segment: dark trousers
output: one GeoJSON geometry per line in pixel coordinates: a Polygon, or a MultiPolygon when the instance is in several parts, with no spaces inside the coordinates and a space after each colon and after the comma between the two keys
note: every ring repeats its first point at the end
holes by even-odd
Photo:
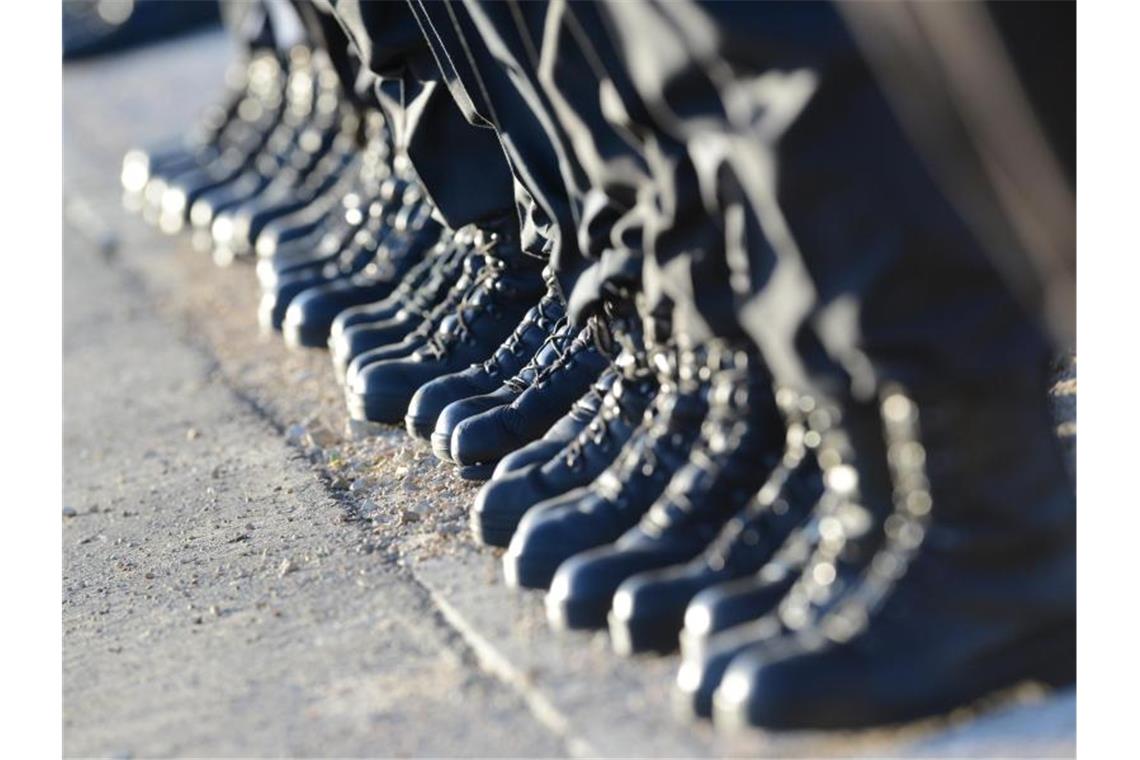
{"type": "MultiPolygon", "coordinates": [[[[758,342],[778,381],[825,392],[867,394],[886,378],[918,386],[990,380],[1037,365],[1049,351],[1039,324],[1015,301],[990,259],[947,200],[904,135],[840,17],[832,6],[820,3],[698,3],[630,0],[604,5],[633,80],[658,125],[689,146],[703,197],[726,210],[728,291],[736,320],[758,342]]],[[[697,308],[723,313],[703,292],[724,293],[722,286],[696,276],[690,279],[697,308]]]]}

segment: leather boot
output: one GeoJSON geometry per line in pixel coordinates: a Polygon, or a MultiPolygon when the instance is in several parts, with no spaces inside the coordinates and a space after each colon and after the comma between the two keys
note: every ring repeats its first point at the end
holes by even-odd
{"type": "MultiPolygon", "coordinates": [[[[638,574],[622,583],[615,595],[609,621],[610,632],[615,652],[626,655],[647,651],[670,652],[676,648],[690,601],[702,591],[738,578],[752,577],[769,563],[790,535],[805,522],[819,499],[823,487],[818,466],[799,440],[790,440],[782,461],[754,498],[725,525],[717,537],[700,556],[685,564],[638,574]]],[[[790,438],[803,438],[789,429],[790,438]]]]}
{"type": "Polygon", "coordinates": [[[604,371],[583,395],[572,404],[570,410],[551,426],[542,437],[504,456],[498,463],[492,473],[492,478],[504,478],[516,471],[520,471],[547,462],[568,446],[584,431],[600,412],[605,398],[619,378],[617,371],[611,366],[604,371]]]}
{"type": "Polygon", "coordinates": [[[446,325],[450,327],[454,322],[453,316],[474,284],[480,280],[482,272],[489,260],[474,243],[457,246],[454,262],[438,272],[439,277],[425,286],[418,295],[424,295],[427,309],[411,308],[401,309],[393,319],[370,327],[385,333],[382,344],[354,356],[349,363],[345,373],[346,400],[349,396],[348,390],[371,365],[391,359],[402,359],[410,357],[417,351],[428,346],[437,332],[446,325]]]}
{"type": "Polygon", "coordinates": [[[509,336],[528,310],[538,302],[545,290],[541,274],[542,261],[521,252],[512,218],[481,232],[477,247],[485,262],[469,286],[461,291],[457,303],[447,299],[435,309],[435,316],[447,315],[426,342],[405,358],[384,359],[364,366],[357,364],[365,355],[356,358],[350,368],[357,367],[346,390],[350,414],[355,418],[392,424],[402,422],[412,396],[425,383],[488,358],[509,336]]]}
{"type": "Polygon", "coordinates": [[[253,168],[265,151],[273,152],[286,149],[305,117],[315,80],[315,67],[312,51],[301,46],[291,49],[284,90],[276,103],[265,98],[258,102],[262,110],[251,123],[252,129],[240,140],[235,140],[215,159],[206,164],[166,178],[158,212],[159,229],[171,234],[180,231],[189,220],[190,211],[196,201],[206,193],[236,181],[247,170],[253,168]]]}
{"type": "MultiPolygon", "coordinates": [[[[218,215],[250,202],[282,185],[298,185],[304,177],[333,146],[337,138],[347,131],[350,144],[361,123],[358,113],[342,101],[336,76],[330,66],[315,56],[309,86],[296,86],[304,83],[295,78],[287,95],[287,105],[282,118],[258,153],[239,175],[231,181],[202,193],[190,205],[188,217],[192,228],[198,231],[208,231],[218,215]]],[[[348,153],[343,138],[340,143],[345,149],[340,153],[348,153]]]]}
{"type": "Polygon", "coordinates": [[[615,541],[642,517],[685,461],[707,411],[708,378],[701,373],[705,360],[704,348],[679,352],[666,345],[654,356],[660,387],[641,425],[608,468],[590,485],[533,506],[522,518],[502,561],[507,585],[546,589],[561,562],[580,552],[615,541]]]}
{"type": "Polygon", "coordinates": [[[281,330],[289,304],[304,290],[338,279],[347,279],[361,271],[375,260],[381,245],[394,230],[395,221],[402,208],[399,202],[406,185],[394,181],[390,192],[385,194],[385,201],[374,202],[369,206],[366,220],[354,234],[349,245],[339,252],[334,260],[319,264],[297,267],[279,275],[270,289],[263,286],[258,315],[262,329],[281,330]]]}
{"type": "MultiPolygon", "coordinates": [[[[619,585],[635,574],[688,561],[708,546],[728,521],[753,497],[778,465],[785,448],[785,427],[775,402],[768,373],[759,363],[758,355],[741,346],[714,345],[706,371],[714,374],[709,415],[702,426],[700,442],[641,521],[611,546],[602,546],[571,558],[559,568],[546,598],[548,619],[557,628],[590,628],[603,626],[619,585]]],[[[628,615],[621,605],[616,612],[619,622],[628,615]]]]}
{"type": "Polygon", "coordinates": [[[600,316],[592,318],[559,353],[555,361],[547,367],[540,367],[533,380],[513,401],[464,419],[456,425],[451,436],[451,456],[460,467],[459,474],[466,479],[487,480],[502,457],[543,435],[595,381],[611,362],[610,348],[598,339],[600,316]]]}
{"type": "Polygon", "coordinates": [[[386,197],[394,185],[394,181],[384,185],[384,192],[367,193],[359,186],[345,194],[339,201],[339,207],[334,210],[323,224],[304,237],[278,247],[274,245],[267,255],[258,257],[256,271],[260,288],[264,292],[274,289],[281,279],[298,271],[313,270],[327,264],[335,264],[339,256],[352,244],[354,235],[370,220],[369,210],[376,204],[391,203],[391,199],[386,197]]]}
{"type": "Polygon", "coordinates": [[[608,373],[612,378],[596,414],[570,441],[560,446],[561,440],[548,441],[549,436],[504,458],[488,483],[477,494],[471,513],[472,529],[477,539],[488,545],[507,546],[524,514],[533,506],[589,484],[610,465],[637,428],[659,387],[650,364],[649,355],[639,329],[631,329],[616,335],[623,349],[608,373]],[[532,450],[518,462],[511,459],[528,450],[532,450]],[[536,463],[527,467],[528,457],[536,463]]]}
{"type": "MultiPolygon", "coordinates": [[[[1075,680],[1075,500],[1048,407],[1044,371],[1036,371],[984,385],[923,389],[915,394],[895,385],[880,391],[882,423],[877,456],[889,478],[864,477],[864,471],[825,470],[829,486],[857,492],[863,502],[889,504],[880,546],[851,591],[829,605],[818,605],[838,576],[833,565],[813,561],[778,609],[783,631],[746,649],[734,657],[714,695],[714,720],[727,727],[752,725],[783,729],[860,727],[909,720],[953,709],[991,692],[1029,679],[1054,686],[1075,680]]],[[[869,435],[860,448],[875,444],[869,435]]]]}
{"type": "Polygon", "coordinates": [[[217,157],[234,135],[233,125],[244,117],[248,118],[251,109],[250,101],[259,97],[259,90],[280,89],[281,76],[279,60],[271,53],[255,53],[249,60],[236,62],[227,69],[225,80],[225,94],[219,102],[205,109],[198,122],[185,134],[175,139],[149,149],[131,149],[124,155],[120,178],[124,193],[124,204],[129,210],[142,211],[147,184],[152,180],[170,176],[207,163],[217,157]]]}
{"type": "Polygon", "coordinates": [[[290,303],[283,325],[284,340],[291,347],[326,347],[332,323],[340,312],[349,307],[376,301],[390,295],[398,286],[403,276],[417,263],[439,238],[441,225],[431,217],[431,206],[427,203],[405,205],[394,221],[392,230],[380,245],[373,259],[359,272],[349,278],[339,278],[305,290],[290,303]]]}
{"type": "MultiPolygon", "coordinates": [[[[422,386],[411,399],[404,424],[411,436],[430,441],[438,419],[444,408],[457,401],[490,393],[509,381],[528,363],[564,315],[565,306],[559,290],[548,287],[546,295],[525,315],[506,342],[487,360],[457,373],[439,378],[422,386]]],[[[548,269],[543,272],[548,284],[552,274],[548,269]]],[[[449,457],[449,429],[447,453],[449,457]]]]}
{"type": "MultiPolygon", "coordinates": [[[[231,118],[227,119],[213,140],[185,158],[156,167],[148,164],[146,175],[136,199],[145,221],[158,225],[163,222],[164,198],[171,183],[192,176],[199,176],[211,168],[228,170],[241,167],[261,146],[282,115],[285,100],[286,72],[277,57],[271,54],[262,54],[251,60],[244,94],[239,100],[231,118]]],[[[175,221],[181,224],[178,218],[185,209],[176,209],[175,221]]]]}
{"type": "Polygon", "coordinates": [[[795,532],[753,581],[727,595],[715,631],[712,619],[703,619],[699,607],[694,610],[694,633],[682,633],[684,659],[678,674],[674,703],[677,713],[685,718],[710,716],[714,695],[730,663],[739,654],[790,631],[809,627],[823,610],[831,608],[858,586],[859,578],[883,543],[883,526],[890,513],[890,503],[862,498],[859,486],[868,491],[871,481],[883,488],[889,479],[885,459],[876,455],[883,451],[876,406],[864,403],[849,403],[841,414],[839,407],[802,394],[796,401],[807,422],[806,444],[818,447],[817,459],[824,471],[824,490],[806,526],[795,532]],[[815,584],[812,567],[820,567],[825,584],[815,584]],[[781,608],[789,613],[785,620],[781,608]]]}
{"type": "Polygon", "coordinates": [[[466,263],[472,256],[470,246],[465,240],[463,232],[455,233],[445,230],[436,246],[406,274],[400,285],[388,297],[372,303],[351,307],[338,314],[330,330],[329,347],[338,383],[345,384],[349,367],[356,358],[376,349],[400,343],[429,320],[434,309],[441,303],[463,275],[466,263]]]}
{"type": "Polygon", "coordinates": [[[430,438],[434,454],[443,461],[455,463],[451,450],[451,438],[455,428],[463,420],[491,409],[510,403],[532,385],[540,374],[548,371],[563,354],[574,338],[576,331],[564,316],[558,320],[550,332],[522,368],[514,375],[488,393],[456,401],[441,410],[430,438]]]}

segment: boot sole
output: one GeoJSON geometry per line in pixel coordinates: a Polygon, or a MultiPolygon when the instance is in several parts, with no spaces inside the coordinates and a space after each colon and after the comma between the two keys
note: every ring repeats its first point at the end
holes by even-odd
{"type": "Polygon", "coordinates": [[[679,636],[683,623],[674,617],[669,615],[634,618],[625,621],[617,619],[611,611],[607,617],[612,646],[616,654],[624,656],[653,652],[660,654],[669,654],[679,647],[679,636]]]}
{"type": "Polygon", "coordinates": [[[548,599],[545,604],[548,622],[554,630],[593,630],[605,628],[612,598],[603,600],[593,599],[571,598],[554,602],[548,599]]]}
{"type": "Polygon", "coordinates": [[[285,325],[282,331],[286,345],[292,348],[326,348],[329,334],[328,330],[321,327],[315,327],[303,325],[285,325]]]}
{"type": "MultiPolygon", "coordinates": [[[[488,546],[507,548],[517,526],[494,525],[493,521],[489,524],[483,520],[480,513],[472,511],[471,515],[470,526],[472,533],[479,542],[488,546]]],[[[506,565],[506,559],[503,564],[506,565]]]]}
{"type": "Polygon", "coordinates": [[[402,396],[390,396],[378,394],[364,394],[346,393],[346,404],[350,415],[354,420],[391,424],[398,424],[402,422],[407,405],[407,400],[402,396]],[[398,413],[392,410],[402,404],[403,408],[398,413]]]}
{"type": "Polygon", "coordinates": [[[486,481],[490,479],[498,462],[459,466],[458,473],[462,479],[472,481],[486,481]]]}
{"type": "Polygon", "coordinates": [[[507,584],[513,587],[544,590],[548,589],[559,566],[563,560],[559,558],[554,561],[548,559],[515,555],[508,552],[503,558],[504,574],[507,584]]]}
{"type": "Polygon", "coordinates": [[[430,435],[430,439],[432,451],[436,458],[442,461],[454,464],[455,462],[450,453],[450,441],[451,437],[450,433],[444,434],[434,432],[434,426],[433,431],[430,435]]]}

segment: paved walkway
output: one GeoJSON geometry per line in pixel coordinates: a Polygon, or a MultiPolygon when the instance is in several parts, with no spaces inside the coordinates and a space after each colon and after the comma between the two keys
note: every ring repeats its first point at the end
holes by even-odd
{"type": "Polygon", "coordinates": [[[66,755],[338,755],[694,756],[745,755],[1072,755],[1075,730],[1073,694],[1044,697],[1031,689],[1008,695],[994,707],[890,731],[721,737],[706,726],[678,725],[667,710],[675,658],[617,659],[602,635],[555,637],[543,624],[540,596],[515,594],[501,584],[497,558],[467,538],[465,509],[474,492],[396,430],[348,430],[328,359],[319,352],[291,352],[255,328],[255,284],[248,266],[220,270],[182,239],[162,237],[118,208],[117,163],[125,147],[164,137],[189,122],[214,93],[229,53],[221,35],[209,34],[65,69],[64,387],[64,726],[66,755]]]}

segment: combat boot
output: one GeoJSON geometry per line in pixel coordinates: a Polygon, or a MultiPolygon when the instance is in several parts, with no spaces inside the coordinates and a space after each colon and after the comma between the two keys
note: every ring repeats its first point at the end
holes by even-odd
{"type": "Polygon", "coordinates": [[[485,276],[481,274],[488,261],[481,248],[472,243],[457,247],[455,264],[438,273],[447,277],[446,282],[443,277],[433,284],[440,287],[439,291],[428,290],[423,296],[432,298],[427,312],[401,310],[394,319],[374,326],[378,330],[387,330],[395,333],[393,338],[352,358],[347,367],[344,380],[347,401],[352,404],[350,390],[359,376],[369,369],[371,365],[392,359],[410,358],[415,352],[428,346],[438,331],[446,325],[449,329],[454,323],[453,317],[473,286],[485,276]]]}
{"type": "MultiPolygon", "coordinates": [[[[612,546],[605,546],[574,556],[559,568],[546,598],[548,619],[556,628],[592,628],[604,625],[620,583],[638,573],[687,561],[709,546],[726,522],[755,495],[779,463],[785,449],[785,426],[775,404],[770,378],[753,349],[716,344],[710,351],[708,371],[714,374],[709,415],[702,426],[699,443],[649,511],[612,546]]],[[[625,595],[616,600],[618,625],[627,617],[625,595]]]]}
{"type": "Polygon", "coordinates": [[[374,202],[368,207],[366,220],[353,235],[351,242],[330,261],[298,267],[278,275],[270,288],[263,287],[258,312],[259,322],[264,330],[281,330],[290,302],[305,290],[334,280],[350,278],[375,261],[389,235],[394,233],[395,220],[402,209],[399,201],[407,185],[393,181],[393,188],[384,197],[392,200],[374,202]]]}
{"type": "Polygon", "coordinates": [[[491,478],[504,478],[516,471],[520,471],[547,462],[574,441],[598,415],[606,397],[619,378],[617,371],[612,366],[607,368],[581,397],[574,401],[569,411],[555,422],[541,437],[504,456],[494,468],[491,478]]]}
{"type": "MultiPolygon", "coordinates": [[[[616,652],[628,655],[650,650],[665,653],[675,649],[692,600],[702,591],[739,578],[753,577],[770,562],[791,534],[805,522],[815,506],[822,491],[822,482],[814,456],[808,455],[801,441],[790,439],[783,460],[754,498],[724,526],[717,538],[696,558],[684,564],[638,574],[623,582],[615,594],[609,620],[610,635],[616,652]]],[[[802,438],[802,429],[789,428],[789,438],[802,438]]]]}
{"type": "Polygon", "coordinates": [[[543,435],[591,385],[607,367],[612,359],[610,348],[599,340],[598,317],[591,317],[586,326],[576,332],[567,345],[558,347],[554,361],[547,366],[540,366],[530,383],[513,400],[464,419],[455,426],[450,439],[452,459],[460,466],[459,474],[466,479],[486,480],[502,457],[543,435]]]}
{"type": "Polygon", "coordinates": [[[806,444],[818,447],[817,459],[823,471],[823,491],[806,525],[792,536],[755,578],[742,580],[740,586],[725,593],[715,609],[717,619],[701,614],[701,606],[693,608],[693,631],[682,631],[683,660],[677,679],[673,705],[681,718],[708,717],[711,713],[714,694],[731,662],[744,651],[762,645],[792,631],[809,629],[821,615],[858,587],[860,578],[884,542],[884,526],[891,510],[888,500],[863,498],[888,487],[889,479],[875,404],[850,402],[843,409],[802,394],[795,401],[807,421],[806,444]]]}
{"type": "Polygon", "coordinates": [[[612,463],[623,446],[636,430],[659,386],[653,372],[640,330],[632,329],[617,336],[624,348],[604,377],[608,377],[607,388],[593,417],[569,442],[561,436],[548,436],[504,458],[496,469],[491,480],[478,492],[471,511],[471,525],[476,538],[487,545],[507,546],[524,514],[535,505],[589,484],[612,463]]]}
{"type": "Polygon", "coordinates": [[[554,327],[519,371],[489,393],[456,401],[441,410],[430,438],[434,454],[439,460],[455,463],[451,453],[451,436],[458,423],[472,416],[511,402],[533,384],[540,373],[547,371],[562,355],[574,338],[576,331],[566,318],[562,317],[555,323],[554,327]]]}
{"type": "MultiPolygon", "coordinates": [[[[565,307],[563,299],[558,289],[548,287],[552,274],[547,268],[543,274],[548,283],[547,293],[523,318],[505,343],[487,360],[454,374],[443,376],[422,386],[411,399],[405,421],[405,425],[410,435],[430,441],[441,412],[452,403],[493,392],[509,382],[524,367],[550,335],[564,315],[565,307]]],[[[449,456],[450,434],[447,430],[447,447],[440,449],[449,456]]],[[[437,458],[442,451],[436,451],[437,458]]]]}
{"type": "Polygon", "coordinates": [[[532,507],[522,518],[502,561],[507,585],[546,589],[561,562],[580,552],[615,541],[642,517],[685,461],[707,411],[708,374],[704,371],[705,355],[703,347],[679,352],[666,346],[654,356],[661,387],[640,425],[614,461],[593,483],[532,507]]]}
{"type": "Polygon", "coordinates": [[[148,149],[131,149],[124,156],[120,176],[125,207],[133,211],[141,211],[144,201],[144,192],[149,181],[176,174],[204,164],[217,157],[233,137],[231,126],[251,112],[250,100],[258,97],[258,90],[271,89],[281,81],[279,61],[273,53],[256,53],[249,60],[237,62],[228,67],[225,77],[225,94],[219,102],[208,107],[190,130],[174,139],[148,149]]]}
{"type": "Polygon", "coordinates": [[[258,152],[240,174],[231,181],[201,193],[190,205],[188,217],[192,230],[208,232],[215,219],[221,214],[253,201],[263,194],[271,194],[274,187],[298,185],[303,178],[336,143],[336,138],[347,131],[351,137],[359,129],[360,119],[354,108],[348,107],[342,102],[335,72],[318,57],[314,57],[310,80],[306,83],[294,77],[287,95],[287,105],[281,121],[258,152]]]}
{"type": "Polygon", "coordinates": [[[419,387],[433,379],[456,372],[474,363],[486,360],[508,337],[529,309],[536,304],[546,290],[541,275],[542,261],[521,252],[512,218],[481,232],[477,249],[484,259],[482,268],[454,305],[447,298],[434,312],[437,316],[446,314],[426,342],[405,358],[393,358],[357,366],[363,355],[354,360],[350,372],[356,367],[346,391],[350,414],[355,418],[392,424],[403,421],[411,398],[419,387]]]}
{"type": "Polygon", "coordinates": [[[337,379],[343,386],[350,365],[356,358],[376,349],[399,343],[429,319],[433,311],[462,277],[471,252],[465,232],[453,233],[445,229],[439,241],[422,260],[410,270],[395,291],[385,298],[372,303],[351,307],[338,314],[330,330],[329,348],[337,379]]]}
{"type": "Polygon", "coordinates": [[[326,347],[332,323],[340,312],[349,307],[376,301],[390,295],[398,286],[403,276],[417,263],[439,238],[442,225],[431,217],[431,205],[426,203],[405,204],[394,220],[392,230],[380,245],[373,259],[360,271],[348,278],[339,278],[305,290],[290,303],[283,324],[283,334],[289,347],[326,347]]]}
{"type": "Polygon", "coordinates": [[[788,633],[753,646],[734,657],[714,695],[714,720],[727,727],[751,725],[782,729],[860,727],[909,720],[950,710],[992,692],[1029,680],[1056,686],[1074,682],[1076,665],[1075,500],[1048,406],[1044,371],[1002,377],[1000,382],[912,391],[889,385],[880,394],[882,422],[878,457],[890,469],[888,482],[865,481],[862,471],[843,474],[867,501],[891,505],[880,546],[851,593],[813,616],[809,607],[834,578],[825,565],[813,563],[779,609],[788,633]],[[811,625],[792,626],[807,612],[811,625]]]}
{"type": "Polygon", "coordinates": [[[301,46],[291,49],[284,89],[277,100],[268,100],[276,93],[270,93],[258,103],[262,110],[251,123],[247,134],[234,141],[215,159],[206,164],[166,178],[159,202],[158,223],[161,230],[172,234],[181,230],[190,219],[190,212],[195,202],[205,194],[237,181],[246,171],[252,169],[261,157],[287,149],[306,118],[315,82],[315,66],[311,49],[301,46]]]}

